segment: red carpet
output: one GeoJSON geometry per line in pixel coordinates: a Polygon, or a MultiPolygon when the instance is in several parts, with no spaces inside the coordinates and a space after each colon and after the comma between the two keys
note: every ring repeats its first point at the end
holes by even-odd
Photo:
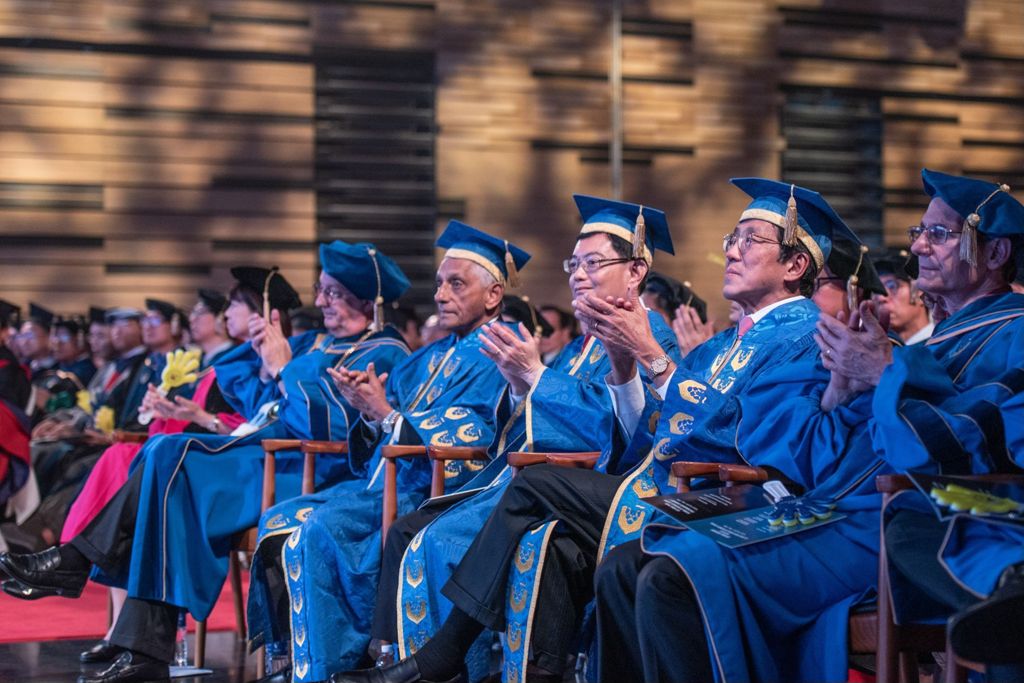
{"type": "MultiPolygon", "coordinates": [[[[108,610],[108,589],[90,581],[79,599],[51,598],[35,601],[18,600],[0,592],[0,613],[3,617],[4,628],[0,632],[0,643],[62,639],[101,638],[107,630],[108,610]]],[[[226,584],[207,624],[209,631],[230,630],[235,629],[235,620],[232,593],[230,585],[226,584]]],[[[243,572],[243,593],[248,589],[248,572],[243,572]]],[[[189,618],[189,631],[194,630],[194,622],[189,618]]]]}

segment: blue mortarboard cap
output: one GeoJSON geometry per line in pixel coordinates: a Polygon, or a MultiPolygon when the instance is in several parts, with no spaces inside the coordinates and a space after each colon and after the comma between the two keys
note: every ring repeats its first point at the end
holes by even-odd
{"type": "Polygon", "coordinates": [[[634,256],[646,260],[650,265],[654,249],[660,250],[670,254],[675,254],[665,213],[655,208],[626,202],[585,195],[575,194],[573,196],[583,223],[580,234],[584,235],[599,232],[617,236],[634,245],[634,256]]]}
{"type": "Polygon", "coordinates": [[[321,266],[324,272],[338,281],[358,298],[367,301],[376,301],[379,295],[383,299],[380,303],[390,302],[399,298],[410,286],[409,281],[399,266],[391,258],[384,254],[372,243],[357,243],[351,244],[338,240],[328,244],[321,245],[319,250],[321,266]]]}
{"type": "Polygon", "coordinates": [[[55,318],[55,314],[43,307],[33,302],[29,302],[29,313],[28,320],[33,322],[48,330],[52,327],[53,322],[55,318]]]}
{"type": "Polygon", "coordinates": [[[299,294],[279,271],[276,266],[269,268],[254,266],[238,266],[230,269],[231,275],[241,284],[253,290],[263,297],[265,305],[272,309],[288,311],[302,306],[299,294]]]}
{"type": "Polygon", "coordinates": [[[481,265],[500,282],[512,287],[518,286],[518,272],[531,258],[530,254],[508,241],[490,235],[457,220],[451,220],[435,243],[437,247],[447,249],[445,257],[466,259],[481,265]]]}
{"type": "Polygon", "coordinates": [[[838,214],[819,193],[803,187],[764,178],[734,178],[729,181],[754,199],[743,212],[739,221],[754,219],[764,220],[784,229],[784,243],[792,245],[795,240],[800,241],[810,252],[820,270],[827,264],[832,245],[834,234],[840,233],[853,243],[860,244],[859,240],[838,214]]]}
{"type": "Polygon", "coordinates": [[[1024,206],[1011,195],[1009,186],[968,177],[951,175],[928,169],[922,169],[922,178],[925,191],[932,198],[939,197],[964,218],[960,246],[960,259],[975,265],[977,261],[977,231],[992,237],[1002,237],[1024,234],[1024,206]]]}
{"type": "Polygon", "coordinates": [[[409,281],[397,263],[383,253],[372,243],[359,243],[351,244],[338,240],[320,246],[320,257],[322,269],[326,274],[335,279],[360,299],[374,303],[373,324],[371,329],[380,330],[384,323],[383,304],[397,299],[411,286],[409,281]]]}
{"type": "Polygon", "coordinates": [[[229,303],[227,297],[219,291],[206,288],[200,288],[197,293],[199,299],[207,309],[216,316],[225,311],[229,303]]]}
{"type": "Polygon", "coordinates": [[[121,320],[133,320],[137,321],[141,320],[143,314],[139,309],[128,307],[118,307],[107,309],[105,313],[105,321],[109,324],[121,320]]]}

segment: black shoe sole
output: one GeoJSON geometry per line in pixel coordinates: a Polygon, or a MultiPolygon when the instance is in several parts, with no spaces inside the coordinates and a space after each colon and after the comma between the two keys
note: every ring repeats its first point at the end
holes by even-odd
{"type": "Polygon", "coordinates": [[[1024,626],[1024,592],[1017,595],[996,601],[980,603],[965,610],[951,620],[949,629],[951,645],[958,656],[970,661],[989,664],[1013,664],[1021,662],[1021,630],[1024,626]]]}

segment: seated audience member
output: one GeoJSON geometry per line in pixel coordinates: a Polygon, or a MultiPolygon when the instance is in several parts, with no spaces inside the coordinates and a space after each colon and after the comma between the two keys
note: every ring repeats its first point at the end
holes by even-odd
{"type": "Polygon", "coordinates": [[[925,342],[931,335],[935,326],[930,317],[929,311],[916,287],[915,281],[918,275],[918,257],[904,249],[888,249],[882,257],[873,259],[886,290],[885,295],[879,298],[880,308],[889,318],[889,329],[901,338],[904,344],[909,345],[925,342]]]}
{"type": "MultiPolygon", "coordinates": [[[[1019,359],[977,353],[982,347],[1019,348],[1024,339],[1024,299],[1009,293],[1007,264],[1020,248],[1024,208],[993,184],[924,170],[925,191],[933,198],[918,227],[911,228],[912,248],[921,260],[920,289],[941,299],[950,314],[928,343],[894,349],[868,301],[845,321],[822,313],[816,339],[824,366],[804,361],[775,374],[774,382],[788,399],[759,404],[754,393],[740,399],[745,417],[759,426],[738,434],[738,447],[773,477],[806,494],[777,503],[776,514],[804,518],[838,516],[832,523],[742,547],[728,548],[703,535],[672,526],[648,526],[640,542],[623,545],[608,556],[597,574],[599,681],[617,681],[625,671],[646,681],[707,680],[847,680],[848,611],[876,588],[880,496],[874,492],[874,476],[893,469],[988,462],[1006,447],[977,435],[980,422],[991,423],[990,401],[1001,402],[1015,390],[1006,384],[1007,375],[1020,378],[1019,359]],[[964,216],[979,218],[970,229],[964,216]]],[[[897,569],[915,582],[930,582],[944,530],[931,512],[888,527],[887,538],[897,569]]]]}
{"type": "Polygon", "coordinates": [[[552,333],[542,338],[540,342],[540,351],[542,360],[545,365],[550,365],[563,349],[579,335],[578,323],[572,313],[554,305],[549,304],[539,307],[542,316],[552,328],[552,333]]]}
{"type": "Polygon", "coordinates": [[[816,279],[812,299],[822,312],[832,317],[838,317],[841,312],[847,321],[852,312],[857,310],[860,302],[885,294],[886,290],[873,261],[868,254],[868,248],[858,240],[852,240],[842,235],[834,236],[831,250],[825,266],[816,279]]]}
{"type": "Polygon", "coordinates": [[[660,314],[667,323],[671,323],[679,307],[685,306],[694,310],[701,323],[707,323],[707,306],[705,301],[696,295],[689,284],[681,282],[669,276],[653,271],[648,278],[648,282],[641,299],[648,308],[660,314]]]}
{"type": "Polygon", "coordinates": [[[22,362],[28,365],[32,382],[37,383],[43,375],[53,369],[56,365],[56,361],[51,352],[50,333],[55,316],[52,312],[34,303],[29,304],[29,316],[21,325],[18,336],[18,346],[22,362]]]}
{"type": "MultiPolygon", "coordinates": [[[[494,434],[494,404],[506,381],[483,351],[482,326],[497,321],[506,285],[514,284],[530,256],[515,245],[453,220],[435,243],[446,251],[437,272],[435,300],[446,336],[411,355],[383,379],[376,364],[361,372],[329,370],[344,398],[362,414],[348,429],[349,458],[355,479],[273,507],[262,516],[257,552],[252,571],[247,627],[253,647],[266,642],[269,654],[292,659],[291,668],[271,673],[271,679],[315,680],[359,661],[365,654],[381,555],[382,492],[384,485],[382,448],[388,445],[487,446],[494,434]]],[[[412,511],[427,494],[430,467],[424,459],[398,462],[398,513],[412,511]]],[[[450,462],[445,469],[445,486],[453,490],[483,467],[480,463],[450,462]]]]}
{"type": "MultiPolygon", "coordinates": [[[[106,320],[106,310],[92,305],[89,310],[86,339],[93,364],[99,372],[115,357],[111,343],[109,327],[106,320]]],[[[98,376],[94,374],[93,379],[88,383],[87,389],[98,376]]]]}
{"type": "MultiPolygon", "coordinates": [[[[128,596],[108,641],[118,654],[108,669],[82,678],[83,683],[127,682],[166,678],[174,646],[178,611],[185,608],[197,619],[206,619],[224,582],[233,537],[258,522],[264,457],[260,443],[264,438],[342,439],[357,413],[337,395],[324,370],[347,365],[359,370],[374,362],[386,373],[408,352],[396,331],[379,328],[375,302],[393,281],[401,291],[408,283],[395,264],[369,244],[349,245],[339,241],[321,247],[322,270],[316,300],[324,312],[326,332],[287,338],[288,318],[268,304],[278,290],[290,310],[301,305],[297,294],[276,270],[235,268],[234,278],[262,292],[260,314],[250,316],[248,323],[251,340],[223,356],[215,365],[218,385],[228,403],[248,420],[230,434],[164,434],[148,441],[133,463],[127,482],[87,526],[67,543],[33,555],[0,554],[0,563],[12,580],[43,595],[78,596],[94,567],[96,581],[128,589],[128,596]]],[[[302,463],[297,453],[279,453],[275,481],[276,494],[284,499],[299,492],[302,463]]],[[[317,475],[320,482],[346,476],[347,463],[319,461],[317,475]]]]}
{"type": "Polygon", "coordinates": [[[507,294],[503,297],[501,315],[501,320],[515,327],[522,324],[528,334],[538,339],[551,334],[553,329],[548,322],[544,319],[539,310],[531,305],[528,297],[522,297],[507,294]]]}
{"type": "Polygon", "coordinates": [[[306,306],[295,310],[289,316],[291,323],[292,335],[299,336],[310,331],[322,331],[324,328],[322,311],[314,306],[306,306]]]}
{"type": "Polygon", "coordinates": [[[420,330],[421,346],[426,346],[448,335],[444,328],[440,326],[440,318],[438,314],[433,314],[428,316],[420,330]]]}
{"type": "MultiPolygon", "coordinates": [[[[925,189],[933,199],[919,227],[911,228],[911,249],[919,260],[918,289],[936,298],[950,317],[937,324],[929,341],[904,349],[883,372],[874,397],[873,440],[879,455],[899,471],[946,475],[1020,473],[1024,440],[1021,434],[1024,376],[1019,350],[1024,348],[1024,296],[1011,290],[1024,252],[1024,208],[1006,187],[975,179],[924,171],[925,189]]],[[[915,490],[899,494],[886,509],[885,537],[896,617],[902,622],[965,611],[963,624],[954,619],[952,633],[984,662],[999,665],[1021,660],[996,654],[1006,639],[993,634],[987,656],[983,646],[970,646],[970,641],[985,634],[970,635],[968,613],[977,600],[995,592],[1002,572],[1010,567],[1007,579],[1012,587],[1016,573],[1012,566],[1024,561],[1020,532],[1005,533],[998,523],[962,513],[942,522],[922,494],[915,490]]],[[[989,680],[1019,680],[1019,670],[989,667],[989,680]]],[[[1000,628],[1011,628],[1010,614],[1000,628]]]]}
{"type": "Polygon", "coordinates": [[[97,369],[92,360],[90,351],[87,345],[86,334],[86,323],[84,319],[71,317],[61,317],[55,321],[50,339],[51,348],[59,370],[73,374],[77,379],[82,388],[89,383],[97,369]]]}
{"type": "Polygon", "coordinates": [[[768,403],[782,399],[760,383],[774,369],[818,353],[813,337],[818,308],[809,300],[816,274],[824,265],[834,232],[848,229],[819,195],[804,189],[760,179],[738,179],[733,182],[754,198],[731,233],[722,240],[727,262],[723,294],[742,303],[747,315],[738,328],[721,333],[687,355],[679,364],[668,361],[645,323],[647,314],[634,290],[628,298],[610,301],[585,291],[574,298],[575,312],[589,331],[602,342],[611,362],[608,382],[620,428],[634,437],[621,458],[639,463],[622,475],[542,464],[526,468],[513,479],[440,592],[454,604],[440,628],[412,656],[382,670],[352,672],[332,677],[333,682],[447,680],[459,674],[466,653],[483,629],[504,630],[516,647],[506,650],[506,675],[517,679],[532,664],[533,674],[557,677],[565,662],[552,662],[547,670],[540,654],[568,654],[586,603],[593,597],[593,572],[606,550],[637,535],[647,519],[637,500],[668,486],[670,463],[698,451],[704,458],[730,463],[744,462],[735,445],[739,420],[737,397],[758,387],[768,403]],[[529,637],[540,613],[547,642],[529,637]],[[639,372],[648,374],[653,392],[644,388],[639,372]],[[787,199],[798,205],[798,215],[787,212],[787,199]],[[664,403],[650,399],[653,393],[664,396],[664,403]],[[507,617],[507,607],[523,617],[507,617]]]}
{"type": "Polygon", "coordinates": [[[21,324],[20,316],[21,312],[20,307],[6,300],[0,299],[0,344],[9,347],[13,354],[14,351],[15,337],[21,324]]]}
{"type": "MultiPolygon", "coordinates": [[[[31,390],[30,382],[27,373],[14,354],[5,344],[0,343],[0,511],[5,510],[8,502],[27,482],[31,465],[29,445],[30,424],[25,409],[31,390]]],[[[1,535],[0,546],[6,546],[1,535]]]]}
{"type": "MultiPolygon", "coordinates": [[[[381,643],[398,643],[398,655],[407,655],[431,637],[452,605],[440,591],[477,533],[481,520],[494,508],[511,479],[511,471],[506,467],[508,454],[519,451],[550,452],[607,450],[607,456],[596,465],[598,470],[615,473],[627,468],[617,459],[624,447],[626,435],[617,430],[611,397],[604,380],[612,366],[601,341],[584,324],[588,334],[572,341],[549,367],[544,366],[532,342],[489,328],[484,331],[485,353],[493,359],[510,385],[497,405],[499,431],[489,450],[495,458],[488,469],[490,476],[481,475],[466,487],[479,492],[465,497],[435,500],[396,521],[387,536],[371,634],[381,643]],[[426,611],[406,608],[423,603],[426,611]]],[[[576,200],[583,224],[571,257],[564,264],[573,298],[591,293],[598,298],[626,299],[631,292],[642,292],[655,249],[671,252],[671,238],[664,212],[644,206],[645,245],[634,254],[633,241],[641,210],[639,205],[577,195],[576,200]]],[[[545,646],[558,645],[561,638],[547,630],[549,624],[556,628],[564,622],[541,613],[535,621],[534,638],[543,654],[538,656],[540,668],[560,672],[565,665],[563,654],[544,650],[545,646]]],[[[648,310],[645,315],[652,335],[662,349],[662,362],[679,361],[672,334],[660,314],[648,310]]],[[[488,648],[480,647],[469,673],[481,673],[488,648]]],[[[561,600],[557,597],[541,605],[542,609],[562,610],[561,600]]]]}
{"type": "Polygon", "coordinates": [[[417,351],[423,344],[421,333],[422,322],[414,307],[410,304],[398,302],[394,302],[385,309],[385,319],[399,330],[411,351],[417,351]]]}

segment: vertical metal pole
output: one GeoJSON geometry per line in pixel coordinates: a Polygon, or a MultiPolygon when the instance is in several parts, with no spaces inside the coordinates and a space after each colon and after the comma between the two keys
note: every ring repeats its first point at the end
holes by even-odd
{"type": "Polygon", "coordinates": [[[611,99],[611,133],[610,146],[611,198],[621,200],[622,190],[623,143],[623,117],[622,58],[622,0],[611,0],[612,7],[611,30],[611,53],[609,75],[609,80],[611,99]]]}

